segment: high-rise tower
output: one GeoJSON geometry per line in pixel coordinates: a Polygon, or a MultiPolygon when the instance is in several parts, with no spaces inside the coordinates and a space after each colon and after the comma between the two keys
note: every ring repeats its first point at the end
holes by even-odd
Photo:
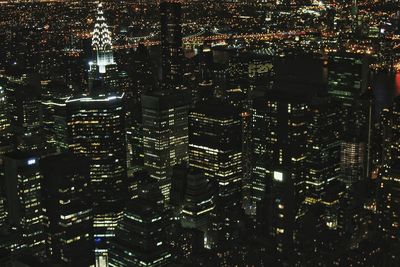
{"type": "Polygon", "coordinates": [[[276,84],[276,87],[263,97],[255,99],[253,105],[251,127],[253,152],[252,157],[253,167],[252,165],[251,201],[257,212],[267,212],[271,214],[269,231],[276,241],[277,253],[284,257],[289,256],[292,250],[293,223],[298,209],[304,198],[306,186],[305,176],[305,164],[308,132],[310,95],[306,93],[309,87],[282,82],[276,84]],[[258,209],[262,201],[269,203],[264,210],[258,209]]]}
{"type": "Polygon", "coordinates": [[[96,60],[95,65],[97,65],[99,73],[103,74],[107,72],[106,71],[107,66],[115,64],[113,55],[111,38],[111,34],[109,30],[104,16],[103,7],[101,3],[99,3],[98,6],[96,20],[94,30],[92,34],[92,47],[96,54],[96,60]]]}
{"type": "Polygon", "coordinates": [[[40,168],[43,175],[43,204],[45,212],[44,216],[47,223],[45,228],[46,238],[47,255],[52,259],[56,261],[75,266],[89,266],[94,264],[93,214],[92,213],[92,204],[90,200],[89,179],[89,164],[87,159],[68,153],[45,157],[40,162],[40,168]]]}
{"type": "Polygon", "coordinates": [[[327,96],[313,97],[310,106],[310,113],[308,127],[309,139],[307,137],[305,167],[306,165],[305,180],[305,202],[308,204],[314,204],[323,200],[328,184],[338,180],[340,173],[340,152],[341,144],[338,131],[341,122],[337,120],[340,110],[338,104],[327,96]]]}
{"type": "Polygon", "coordinates": [[[123,95],[113,94],[93,94],[93,95],[77,97],[67,100],[67,120],[69,149],[75,154],[87,157],[90,165],[90,177],[93,196],[94,216],[94,225],[95,237],[99,243],[114,235],[114,229],[117,223],[122,216],[127,189],[125,183],[127,174],[126,165],[125,113],[123,103],[123,95]]]}
{"type": "Polygon", "coordinates": [[[39,169],[39,159],[31,154],[19,151],[7,153],[4,157],[4,173],[9,223],[17,228],[22,237],[20,247],[22,249],[26,249],[37,255],[43,255],[45,246],[44,231],[41,193],[42,189],[42,176],[39,169]]]}
{"type": "Polygon", "coordinates": [[[190,95],[184,91],[181,93],[166,91],[156,91],[150,94],[143,94],[142,99],[143,131],[144,161],[144,166],[148,171],[151,177],[157,179],[159,182],[161,190],[167,201],[169,200],[171,182],[171,178],[173,166],[188,159],[188,111],[190,99],[190,95]]]}
{"type": "Polygon", "coordinates": [[[111,242],[109,266],[116,267],[134,266],[141,267],[153,267],[168,266],[172,258],[168,237],[166,229],[170,227],[172,215],[169,209],[165,207],[160,199],[162,195],[158,186],[149,180],[139,187],[138,197],[127,204],[127,208],[125,209],[123,218],[117,227],[115,237],[111,242]]]}
{"type": "Polygon", "coordinates": [[[9,135],[8,131],[9,131],[10,124],[8,116],[6,94],[5,95],[5,90],[0,84],[0,132],[4,139],[6,139],[9,135]]]}
{"type": "Polygon", "coordinates": [[[183,57],[182,44],[181,4],[180,2],[165,1],[160,4],[161,20],[161,36],[162,58],[162,83],[164,87],[174,89],[182,87],[182,61],[183,57]]]}
{"type": "Polygon", "coordinates": [[[198,168],[204,172],[206,176],[211,177],[217,181],[219,185],[218,199],[224,207],[231,207],[239,204],[241,197],[241,178],[242,174],[241,155],[241,125],[239,113],[233,106],[217,100],[211,100],[209,101],[200,103],[190,112],[189,119],[189,125],[190,129],[189,138],[189,158],[190,166],[198,168]]]}
{"type": "Polygon", "coordinates": [[[209,221],[210,213],[214,208],[213,198],[211,184],[206,176],[202,173],[200,169],[191,169],[187,175],[186,180],[187,180],[185,193],[182,210],[182,217],[181,222],[183,227],[188,228],[193,228],[201,230],[206,231],[209,221]]]}
{"type": "MultiPolygon", "coordinates": [[[[232,230],[235,226],[237,220],[236,216],[241,207],[242,167],[241,124],[238,110],[229,104],[222,101],[212,99],[208,101],[199,103],[190,113],[189,118],[189,160],[190,166],[200,170],[215,183],[212,187],[216,189],[215,198],[215,208],[211,212],[211,223],[207,232],[206,239],[207,239],[206,246],[215,248],[231,242],[237,236],[232,230]]],[[[186,205],[183,211],[185,219],[188,210],[186,205]]]]}

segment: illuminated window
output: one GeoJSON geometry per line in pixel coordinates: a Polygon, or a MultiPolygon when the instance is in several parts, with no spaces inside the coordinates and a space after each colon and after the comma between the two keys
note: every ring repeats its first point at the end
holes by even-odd
{"type": "Polygon", "coordinates": [[[36,159],[29,159],[27,162],[28,165],[32,165],[36,163],[36,159]]]}
{"type": "Polygon", "coordinates": [[[274,180],[280,182],[284,181],[283,180],[283,174],[282,172],[274,171],[273,176],[274,180]]]}

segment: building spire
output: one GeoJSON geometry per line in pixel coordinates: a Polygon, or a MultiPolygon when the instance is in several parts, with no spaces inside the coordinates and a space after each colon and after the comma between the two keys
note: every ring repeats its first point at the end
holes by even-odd
{"type": "Polygon", "coordinates": [[[114,64],[114,61],[112,47],[111,33],[110,32],[104,16],[103,7],[102,3],[98,3],[97,12],[95,25],[94,30],[92,34],[92,46],[94,51],[96,51],[97,58],[96,63],[98,67],[100,73],[106,73],[106,66],[114,64]]]}

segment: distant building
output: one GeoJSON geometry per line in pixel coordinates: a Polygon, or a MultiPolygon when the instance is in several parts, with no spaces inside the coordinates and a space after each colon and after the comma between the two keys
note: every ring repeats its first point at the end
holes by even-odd
{"type": "Polygon", "coordinates": [[[17,146],[18,150],[24,151],[30,153],[35,153],[39,154],[43,152],[43,108],[41,102],[41,87],[38,82],[20,81],[13,81],[9,80],[4,87],[5,92],[5,96],[7,100],[7,108],[10,125],[10,131],[12,135],[14,144],[17,146]]]}
{"type": "Polygon", "coordinates": [[[189,165],[202,171],[210,180],[213,184],[212,187],[215,188],[215,207],[211,212],[211,216],[209,229],[206,234],[207,244],[206,246],[211,247],[221,246],[226,243],[237,237],[232,231],[237,222],[234,218],[241,209],[242,197],[242,167],[241,122],[238,110],[231,105],[216,99],[199,103],[191,110],[189,120],[190,127],[189,142],[189,165]]]}
{"type": "Polygon", "coordinates": [[[343,135],[353,134],[354,127],[354,123],[357,123],[357,119],[359,111],[358,108],[358,104],[360,97],[368,90],[369,74],[369,59],[367,56],[363,55],[347,53],[338,53],[330,56],[328,60],[328,93],[342,105],[339,119],[342,123],[343,135]]]}
{"type": "Polygon", "coordinates": [[[167,201],[169,200],[171,183],[171,178],[173,166],[183,161],[188,161],[188,112],[190,100],[190,96],[188,92],[184,91],[154,91],[156,92],[142,95],[143,132],[144,160],[144,167],[149,173],[151,177],[157,179],[159,182],[161,190],[167,201]]]}
{"type": "Polygon", "coordinates": [[[215,180],[218,184],[218,197],[217,202],[226,208],[240,205],[241,198],[242,176],[242,171],[241,122],[238,110],[230,105],[218,100],[211,100],[204,102],[198,103],[195,108],[191,110],[189,117],[190,134],[189,135],[189,165],[202,171],[210,178],[215,180]]]}
{"type": "Polygon", "coordinates": [[[99,74],[105,74],[108,67],[115,64],[113,55],[111,37],[111,33],[108,28],[104,14],[102,2],[98,4],[95,26],[94,30],[92,34],[92,45],[93,49],[96,54],[96,59],[93,65],[97,65],[99,74]]]}
{"type": "Polygon", "coordinates": [[[330,94],[342,101],[343,105],[347,106],[351,105],[352,101],[366,91],[368,87],[368,58],[364,55],[345,53],[338,53],[330,56],[328,60],[329,67],[328,80],[328,89],[330,94]]]}
{"type": "Polygon", "coordinates": [[[283,170],[292,181],[297,197],[300,201],[304,196],[305,190],[305,165],[308,130],[309,107],[311,98],[307,93],[301,93],[272,91],[265,97],[261,97],[255,100],[252,109],[252,120],[251,124],[252,144],[253,151],[252,158],[252,178],[251,195],[254,205],[263,198],[266,192],[270,191],[275,171],[283,170]]]}
{"type": "Polygon", "coordinates": [[[1,83],[0,84],[0,132],[2,137],[3,135],[3,138],[9,137],[9,134],[10,120],[8,112],[7,101],[5,89],[1,83]]]}
{"type": "Polygon", "coordinates": [[[161,1],[160,5],[161,19],[161,35],[162,63],[161,61],[162,69],[162,84],[165,89],[178,89],[182,87],[183,75],[183,69],[182,27],[181,16],[182,18],[182,8],[180,2],[172,1],[161,1]]]}
{"type": "Polygon", "coordinates": [[[140,193],[138,198],[129,202],[124,212],[124,215],[116,230],[116,234],[111,243],[109,262],[109,266],[116,267],[127,266],[167,266],[172,260],[172,255],[167,238],[166,228],[171,224],[171,214],[168,208],[165,208],[163,203],[158,201],[158,196],[162,194],[156,184],[149,184],[144,186],[144,190],[140,193]]]}
{"type": "Polygon", "coordinates": [[[4,156],[4,170],[5,184],[8,215],[8,221],[11,226],[16,227],[22,236],[21,241],[21,248],[37,255],[44,255],[45,243],[42,198],[42,176],[39,167],[39,158],[27,153],[17,151],[9,153],[4,156]]]}
{"type": "Polygon", "coordinates": [[[71,154],[59,154],[61,155],[50,156],[45,158],[40,161],[40,168],[43,175],[43,205],[45,212],[44,216],[47,223],[45,229],[46,235],[47,255],[56,262],[61,262],[75,266],[87,266],[94,265],[95,258],[94,253],[93,220],[93,215],[90,186],[90,166],[88,161],[84,158],[71,154]]]}
{"type": "Polygon", "coordinates": [[[90,181],[92,189],[94,210],[94,225],[95,237],[99,240],[105,241],[110,237],[114,236],[114,230],[118,222],[122,217],[122,213],[128,190],[126,182],[127,174],[126,156],[127,152],[126,148],[125,117],[123,94],[105,94],[100,93],[91,95],[84,95],[71,98],[66,101],[67,107],[67,115],[68,137],[69,150],[75,154],[86,157],[89,161],[90,167],[90,181]]]}
{"type": "Polygon", "coordinates": [[[277,84],[277,88],[267,93],[265,97],[258,98],[253,102],[251,127],[252,141],[252,173],[250,191],[253,208],[259,212],[270,212],[269,228],[264,230],[274,237],[279,258],[292,257],[293,239],[293,226],[301,204],[305,200],[306,190],[306,170],[307,140],[309,136],[309,110],[312,93],[304,90],[310,87],[303,87],[289,83],[277,84]],[[264,211],[258,208],[260,201],[267,202],[264,206],[264,211]]]}
{"type": "Polygon", "coordinates": [[[305,179],[306,186],[305,191],[305,202],[309,204],[319,203],[322,200],[327,188],[328,184],[336,181],[340,178],[341,148],[341,144],[339,136],[340,126],[340,121],[337,120],[340,110],[339,105],[329,97],[317,97],[313,98],[310,104],[310,121],[308,124],[308,135],[306,149],[306,155],[305,164],[306,168],[305,179]]]}
{"type": "Polygon", "coordinates": [[[400,242],[400,216],[399,212],[400,208],[400,170],[397,168],[386,168],[382,170],[381,179],[379,191],[378,205],[379,219],[379,228],[385,240],[389,240],[393,242],[400,242]]]}
{"type": "Polygon", "coordinates": [[[44,133],[46,137],[46,146],[49,152],[50,151],[62,152],[68,150],[67,135],[66,108],[66,100],[71,97],[72,91],[66,85],[61,83],[52,82],[46,85],[45,91],[42,95],[43,115],[43,127],[44,133]]]}
{"type": "Polygon", "coordinates": [[[187,175],[186,189],[182,209],[182,217],[181,222],[183,227],[188,228],[196,229],[206,231],[208,226],[211,212],[214,208],[213,192],[211,186],[211,185],[205,175],[199,170],[191,170],[187,175]]]}

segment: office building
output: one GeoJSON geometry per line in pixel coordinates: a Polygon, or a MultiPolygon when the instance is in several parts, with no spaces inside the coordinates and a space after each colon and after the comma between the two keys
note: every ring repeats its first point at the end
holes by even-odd
{"type": "Polygon", "coordinates": [[[174,165],[188,160],[188,112],[190,97],[189,93],[185,91],[176,92],[164,91],[156,91],[142,96],[143,134],[144,158],[144,167],[149,173],[151,177],[157,179],[159,182],[161,190],[167,201],[169,200],[170,192],[172,170],[174,165]]]}
{"type": "Polygon", "coordinates": [[[253,150],[252,159],[252,180],[251,191],[252,205],[256,205],[257,201],[261,200],[270,189],[275,169],[281,169],[285,170],[287,176],[292,179],[299,201],[304,197],[305,189],[305,163],[307,136],[308,131],[307,126],[309,103],[311,99],[309,95],[297,94],[293,92],[280,92],[276,90],[270,92],[264,97],[257,98],[254,102],[252,110],[251,132],[252,136],[252,146],[253,150]]]}
{"type": "Polygon", "coordinates": [[[157,183],[144,184],[140,190],[139,197],[129,202],[124,212],[124,215],[116,230],[116,234],[111,244],[109,260],[109,266],[117,267],[126,266],[167,266],[172,260],[172,255],[167,238],[167,234],[166,230],[169,226],[171,222],[171,214],[169,209],[165,207],[163,202],[158,201],[159,197],[161,193],[158,187],[157,183]]]}
{"type": "Polygon", "coordinates": [[[53,156],[48,156],[40,161],[40,168],[43,175],[43,206],[45,211],[44,215],[46,223],[46,228],[45,226],[47,254],[53,261],[75,266],[89,266],[94,265],[95,258],[94,253],[93,219],[92,196],[90,189],[90,166],[88,160],[76,155],[66,153],[53,156]]]}
{"type": "Polygon", "coordinates": [[[338,119],[340,110],[338,104],[329,97],[314,97],[310,104],[310,121],[308,125],[308,136],[307,140],[305,166],[306,164],[305,191],[306,197],[305,202],[309,204],[319,203],[322,200],[327,188],[328,184],[337,181],[340,175],[341,152],[341,143],[339,138],[340,122],[338,119]]]}
{"type": "Polygon", "coordinates": [[[237,221],[236,216],[241,207],[242,193],[242,167],[241,122],[238,110],[231,105],[215,99],[209,101],[198,103],[195,108],[191,110],[189,120],[189,165],[203,172],[208,179],[213,183],[212,187],[215,188],[215,207],[211,212],[209,229],[206,234],[207,244],[208,247],[216,247],[232,241],[232,239],[238,237],[232,231],[237,221]]]}
{"type": "Polygon", "coordinates": [[[43,108],[41,102],[41,85],[37,82],[30,81],[26,80],[18,81],[9,80],[4,87],[7,104],[8,114],[10,121],[10,130],[13,142],[14,142],[19,150],[31,153],[42,153],[43,145],[43,138],[42,134],[43,126],[43,108]]]}
{"type": "Polygon", "coordinates": [[[368,89],[369,75],[369,68],[368,70],[369,59],[367,56],[363,55],[348,53],[338,53],[331,55],[328,59],[328,93],[340,102],[342,106],[340,120],[342,121],[343,133],[351,133],[353,129],[353,122],[354,118],[353,114],[357,113],[357,105],[355,105],[358,100],[368,89]]]}
{"type": "Polygon", "coordinates": [[[84,95],[71,98],[66,101],[67,107],[67,116],[68,138],[69,150],[75,154],[86,157],[89,161],[90,167],[90,180],[93,197],[94,219],[94,225],[95,237],[99,240],[104,240],[114,235],[114,230],[118,222],[121,218],[127,191],[126,179],[127,175],[126,164],[126,145],[125,122],[125,114],[123,102],[123,94],[105,94],[99,93],[91,95],[84,95]]]}
{"type": "Polygon", "coordinates": [[[189,125],[190,129],[189,138],[189,165],[204,172],[206,176],[217,181],[218,185],[218,198],[225,207],[239,205],[241,197],[241,178],[242,174],[241,141],[241,123],[238,110],[230,105],[215,99],[200,103],[190,112],[189,119],[189,125]]]}
{"type": "Polygon", "coordinates": [[[309,112],[312,93],[310,85],[304,87],[300,84],[278,83],[274,90],[267,92],[266,96],[255,99],[253,105],[251,127],[253,153],[252,158],[252,180],[250,188],[251,205],[259,212],[270,212],[270,216],[267,231],[274,238],[279,259],[291,256],[293,245],[293,231],[294,219],[299,215],[300,207],[306,196],[306,166],[307,144],[309,129],[309,112]],[[267,202],[264,206],[265,210],[261,211],[258,207],[260,201],[267,202]]]}
{"type": "Polygon", "coordinates": [[[43,131],[46,137],[46,147],[48,151],[55,151],[59,153],[68,150],[67,135],[66,108],[66,100],[72,96],[72,91],[64,84],[55,82],[51,82],[45,86],[45,91],[42,95],[43,115],[43,131]]]}
{"type": "Polygon", "coordinates": [[[392,240],[398,242],[400,235],[400,230],[399,226],[400,222],[399,218],[400,218],[399,212],[400,204],[399,192],[400,188],[400,172],[397,167],[391,168],[389,167],[382,170],[381,177],[378,199],[379,224],[379,229],[383,236],[384,240],[392,240]]]}
{"type": "Polygon", "coordinates": [[[328,60],[329,67],[328,80],[328,93],[341,100],[345,106],[351,105],[352,101],[366,91],[368,87],[368,57],[364,55],[353,54],[349,53],[338,53],[330,56],[328,60]]]}
{"type": "Polygon", "coordinates": [[[161,1],[160,5],[161,21],[161,38],[162,60],[161,64],[162,70],[162,84],[165,89],[175,89],[182,88],[183,76],[183,61],[182,38],[182,24],[181,20],[182,12],[181,2],[171,1],[161,1]]]}
{"type": "Polygon", "coordinates": [[[0,132],[4,139],[5,138],[9,137],[9,134],[10,120],[8,116],[8,112],[6,94],[5,89],[0,83],[0,132]]]}
{"type": "Polygon", "coordinates": [[[186,187],[184,199],[182,209],[182,214],[181,223],[183,227],[188,228],[196,229],[206,231],[208,226],[211,212],[214,208],[213,197],[213,193],[211,185],[205,175],[199,170],[195,170],[191,169],[187,175],[186,187]]]}
{"type": "Polygon", "coordinates": [[[21,243],[19,249],[21,249],[37,255],[44,255],[45,242],[43,218],[42,193],[42,176],[39,167],[39,158],[24,152],[17,151],[8,153],[4,157],[4,170],[7,210],[8,210],[8,220],[9,224],[17,229],[21,236],[21,243]]]}

